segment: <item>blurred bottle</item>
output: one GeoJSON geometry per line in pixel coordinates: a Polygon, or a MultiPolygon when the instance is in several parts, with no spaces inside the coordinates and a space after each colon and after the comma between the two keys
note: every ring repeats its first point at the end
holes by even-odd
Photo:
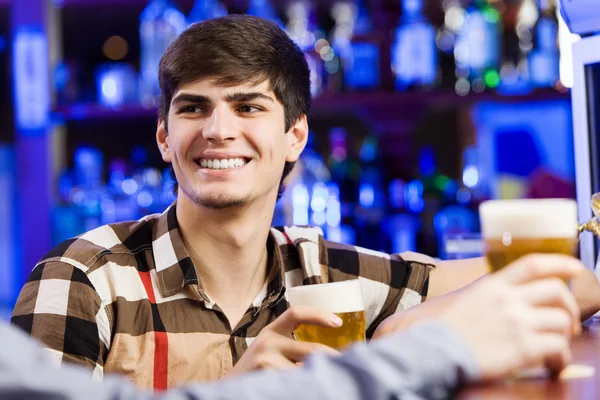
{"type": "Polygon", "coordinates": [[[560,55],[558,47],[558,22],[556,16],[556,6],[552,0],[538,0],[540,12],[540,17],[535,26],[533,41],[533,50],[529,57],[529,67],[531,82],[536,87],[555,87],[559,81],[560,77],[559,65],[560,63],[560,55]]]}
{"type": "Polygon", "coordinates": [[[321,54],[327,54],[323,57],[329,57],[331,47],[324,37],[324,33],[318,30],[315,11],[310,1],[306,0],[294,0],[289,3],[287,10],[288,22],[287,31],[291,39],[295,41],[304,52],[308,64],[310,69],[311,93],[314,97],[318,96],[323,92],[325,68],[324,61],[321,54]]]}
{"type": "Polygon", "coordinates": [[[70,201],[77,209],[83,225],[83,231],[89,231],[103,224],[103,206],[106,207],[105,201],[110,202],[111,200],[102,181],[103,161],[103,156],[99,149],[91,147],[79,147],[74,153],[75,186],[70,192],[70,201]]]}
{"type": "Polygon", "coordinates": [[[110,201],[105,202],[103,209],[103,218],[106,223],[111,223],[138,219],[139,215],[133,194],[137,191],[137,183],[128,176],[128,165],[124,160],[118,159],[113,159],[109,165],[109,172],[108,189],[110,201]]]}
{"type": "Polygon", "coordinates": [[[170,0],[151,0],[140,16],[141,72],[140,94],[142,104],[146,106],[158,106],[160,94],[160,89],[158,79],[158,66],[163,53],[175,39],[186,28],[187,23],[184,15],[173,6],[170,0]]]}
{"type": "Polygon", "coordinates": [[[288,215],[283,216],[284,221],[278,221],[277,225],[314,225],[323,228],[326,224],[326,208],[328,196],[327,184],[331,181],[331,175],[322,158],[314,149],[314,135],[310,134],[305,150],[304,150],[288,182],[290,197],[285,196],[279,203],[280,207],[279,212],[285,211],[288,215]],[[286,207],[286,200],[291,207],[286,207]]]}
{"type": "Polygon", "coordinates": [[[149,162],[149,152],[147,148],[141,145],[134,145],[131,150],[129,164],[130,162],[130,178],[132,181],[129,195],[132,196],[133,200],[136,205],[136,219],[141,217],[148,213],[148,205],[152,203],[155,200],[149,198],[146,190],[143,195],[142,192],[146,185],[146,170],[150,167],[149,162]]]}
{"type": "Polygon", "coordinates": [[[389,239],[389,235],[385,235],[382,228],[382,224],[387,208],[387,195],[385,185],[385,178],[383,174],[384,168],[378,155],[378,142],[375,137],[369,136],[364,139],[360,152],[360,160],[361,170],[359,180],[358,206],[356,210],[355,223],[357,230],[357,243],[361,246],[389,253],[391,245],[389,239]]]}
{"type": "Polygon", "coordinates": [[[423,0],[403,0],[402,5],[403,13],[395,33],[395,39],[392,50],[392,69],[396,77],[395,87],[399,90],[403,90],[409,87],[431,87],[436,83],[438,70],[438,66],[435,29],[428,21],[423,13],[423,0]]]}
{"type": "Polygon", "coordinates": [[[59,62],[55,65],[52,78],[55,92],[56,94],[56,100],[58,104],[71,104],[80,101],[93,100],[91,99],[85,99],[82,90],[82,69],[78,60],[71,60],[67,58],[61,62],[59,62]]]}
{"type": "MultiPolygon", "coordinates": [[[[429,255],[436,255],[438,251],[437,241],[437,237],[434,224],[434,217],[445,204],[449,204],[455,202],[456,194],[459,185],[456,182],[440,172],[436,164],[435,156],[432,148],[428,147],[423,147],[420,152],[419,159],[419,176],[418,181],[423,185],[419,188],[422,195],[422,202],[418,204],[418,197],[414,197],[415,206],[408,204],[409,208],[416,212],[420,206],[420,215],[422,226],[420,233],[420,239],[419,250],[429,255]]],[[[416,196],[419,190],[412,188],[413,196],[416,196]]]]}
{"type": "Polygon", "coordinates": [[[454,49],[457,75],[456,92],[461,95],[466,95],[471,90],[479,93],[487,88],[496,88],[500,83],[499,69],[501,50],[501,24],[499,12],[489,5],[487,0],[473,0],[465,15],[463,24],[458,34],[454,49]]]}
{"type": "Polygon", "coordinates": [[[227,7],[221,2],[217,0],[195,0],[194,5],[188,17],[188,20],[190,24],[210,19],[222,17],[228,14],[227,7]]]}
{"type": "Polygon", "coordinates": [[[332,45],[342,62],[343,79],[344,87],[351,90],[355,89],[373,88],[378,86],[380,81],[379,48],[379,43],[375,41],[371,34],[373,29],[373,21],[364,0],[343,0],[335,2],[331,13],[335,23],[332,34],[332,45]]]}
{"type": "Polygon", "coordinates": [[[269,0],[251,0],[246,14],[259,17],[265,19],[269,20],[277,24],[280,28],[285,29],[285,25],[284,24],[279,17],[276,11],[269,0]]]}
{"type": "Polygon", "coordinates": [[[349,240],[355,240],[356,236],[354,229],[356,206],[359,199],[359,182],[361,171],[360,166],[351,148],[346,130],[340,127],[336,127],[331,130],[329,135],[330,147],[330,155],[327,163],[331,172],[332,179],[339,187],[340,208],[342,229],[343,231],[342,235],[349,240]]]}
{"type": "Polygon", "coordinates": [[[108,107],[117,108],[125,104],[129,104],[137,102],[139,96],[137,88],[136,74],[131,64],[114,62],[101,65],[97,68],[96,73],[97,99],[99,103],[108,107]]]}
{"type": "Polygon", "coordinates": [[[420,210],[422,202],[422,193],[418,188],[418,184],[415,191],[415,181],[410,188],[404,180],[398,178],[391,180],[388,187],[389,201],[389,216],[385,220],[384,230],[389,238],[390,244],[390,252],[394,254],[406,251],[417,251],[417,233],[420,227],[419,220],[416,215],[408,212],[404,205],[411,203],[412,207],[420,210]]]}
{"type": "Polygon", "coordinates": [[[157,213],[161,213],[164,209],[161,199],[163,185],[162,184],[162,174],[157,168],[144,168],[142,172],[142,183],[136,196],[136,200],[140,216],[157,213]]]}
{"type": "Polygon", "coordinates": [[[506,95],[519,95],[529,93],[532,88],[530,74],[529,58],[533,47],[533,31],[538,15],[536,0],[523,0],[517,14],[517,20],[515,29],[518,39],[518,49],[508,49],[512,52],[503,60],[500,75],[501,82],[497,89],[498,93],[506,95]]]}

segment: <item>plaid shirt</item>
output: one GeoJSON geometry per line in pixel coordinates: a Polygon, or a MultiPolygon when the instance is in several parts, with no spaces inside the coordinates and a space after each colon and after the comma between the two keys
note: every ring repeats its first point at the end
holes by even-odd
{"type": "Polygon", "coordinates": [[[392,314],[421,303],[426,295],[429,273],[434,266],[429,258],[408,262],[405,258],[325,241],[318,229],[295,227],[271,230],[268,242],[269,258],[267,281],[237,326],[231,329],[223,313],[204,291],[191,259],[184,246],[173,205],[162,214],[148,216],[140,220],[103,226],[62,243],[37,264],[20,294],[11,321],[43,342],[58,362],[66,361],[85,365],[92,369],[95,377],[114,372],[126,375],[140,387],[162,389],[193,381],[217,380],[229,371],[264,327],[286,310],[285,288],[307,284],[360,279],[367,318],[368,335],[372,334],[380,322],[392,314]]]}

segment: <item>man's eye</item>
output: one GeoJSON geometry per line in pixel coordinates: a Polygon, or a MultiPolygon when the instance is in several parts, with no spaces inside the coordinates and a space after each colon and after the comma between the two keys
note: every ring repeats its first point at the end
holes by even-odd
{"type": "Polygon", "coordinates": [[[200,113],[204,112],[203,108],[196,106],[184,106],[180,111],[180,113],[200,113]]]}
{"type": "Polygon", "coordinates": [[[261,109],[257,107],[248,105],[244,105],[240,107],[239,108],[239,112],[244,113],[253,113],[261,111],[261,109]]]}

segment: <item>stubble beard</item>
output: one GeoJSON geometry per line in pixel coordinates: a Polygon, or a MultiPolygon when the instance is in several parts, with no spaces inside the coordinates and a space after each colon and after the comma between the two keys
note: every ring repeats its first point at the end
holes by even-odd
{"type": "Polygon", "coordinates": [[[249,196],[243,197],[237,197],[228,195],[216,196],[202,196],[195,193],[191,196],[190,196],[193,202],[198,205],[209,209],[216,210],[237,209],[247,207],[251,205],[253,201],[249,196]]]}

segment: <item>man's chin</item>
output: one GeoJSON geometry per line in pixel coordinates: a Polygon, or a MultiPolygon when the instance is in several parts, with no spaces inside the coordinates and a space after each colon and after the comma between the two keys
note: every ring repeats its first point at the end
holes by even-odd
{"type": "Polygon", "coordinates": [[[221,210],[237,208],[241,208],[247,206],[251,203],[250,199],[243,197],[231,197],[217,196],[213,197],[209,196],[202,197],[196,197],[193,202],[205,208],[216,210],[221,210]]]}

